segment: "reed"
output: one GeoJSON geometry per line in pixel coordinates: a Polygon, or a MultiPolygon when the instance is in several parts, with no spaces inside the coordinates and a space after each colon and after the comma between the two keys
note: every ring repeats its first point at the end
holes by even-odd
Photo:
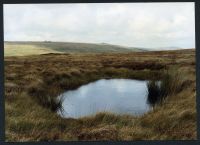
{"type": "Polygon", "coordinates": [[[162,103],[168,95],[169,96],[175,94],[179,92],[183,89],[183,82],[182,75],[175,70],[175,68],[172,68],[174,69],[164,71],[164,74],[160,81],[153,80],[149,81],[147,85],[148,95],[148,102],[153,106],[157,103],[162,103]]]}

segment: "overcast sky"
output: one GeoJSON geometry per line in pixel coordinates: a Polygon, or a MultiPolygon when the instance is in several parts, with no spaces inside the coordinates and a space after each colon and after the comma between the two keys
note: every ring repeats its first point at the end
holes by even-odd
{"type": "Polygon", "coordinates": [[[42,41],[46,40],[53,41],[81,42],[98,43],[108,43],[127,46],[152,48],[157,47],[172,47],[195,48],[195,32],[194,3],[121,3],[103,4],[97,4],[4,4],[4,41],[42,41]]]}

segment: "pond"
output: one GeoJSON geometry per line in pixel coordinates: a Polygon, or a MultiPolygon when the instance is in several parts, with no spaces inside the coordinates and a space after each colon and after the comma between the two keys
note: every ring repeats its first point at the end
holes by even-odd
{"type": "Polygon", "coordinates": [[[58,114],[65,118],[78,118],[86,116],[93,115],[99,112],[109,112],[118,114],[141,115],[148,111],[151,108],[147,100],[147,81],[136,80],[128,79],[102,79],[97,81],[84,85],[75,90],[66,91],[58,97],[63,99],[62,105],[63,107],[63,111],[58,111],[58,114]]]}

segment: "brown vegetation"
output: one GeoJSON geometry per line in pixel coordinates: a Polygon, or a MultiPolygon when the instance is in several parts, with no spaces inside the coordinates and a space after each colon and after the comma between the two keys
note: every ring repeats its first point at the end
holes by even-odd
{"type": "Polygon", "coordinates": [[[114,54],[110,53],[94,54],[50,54],[15,57],[5,57],[5,87],[6,139],[7,141],[56,140],[126,140],[181,139],[196,139],[196,103],[195,52],[192,48],[189,50],[174,51],[152,52],[118,53],[114,54]],[[163,70],[169,70],[176,67],[177,72],[181,72],[183,83],[182,90],[176,94],[172,94],[166,99],[162,105],[156,105],[153,110],[139,117],[124,115],[118,115],[107,113],[99,113],[94,116],[90,116],[78,119],[62,118],[55,113],[57,106],[52,107],[55,97],[64,91],[77,88],[82,85],[101,78],[121,78],[144,79],[161,79],[163,70]]]}

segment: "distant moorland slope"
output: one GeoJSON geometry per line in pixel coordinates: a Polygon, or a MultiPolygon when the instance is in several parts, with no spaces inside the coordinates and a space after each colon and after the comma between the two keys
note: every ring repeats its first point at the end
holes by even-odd
{"type": "Polygon", "coordinates": [[[4,44],[4,55],[7,56],[16,56],[33,55],[51,53],[98,53],[111,52],[115,53],[132,52],[140,52],[147,51],[147,50],[142,48],[128,47],[121,46],[117,45],[113,45],[105,43],[101,43],[97,44],[93,43],[83,43],[63,42],[52,42],[48,41],[38,42],[14,41],[5,41],[4,44]]]}

